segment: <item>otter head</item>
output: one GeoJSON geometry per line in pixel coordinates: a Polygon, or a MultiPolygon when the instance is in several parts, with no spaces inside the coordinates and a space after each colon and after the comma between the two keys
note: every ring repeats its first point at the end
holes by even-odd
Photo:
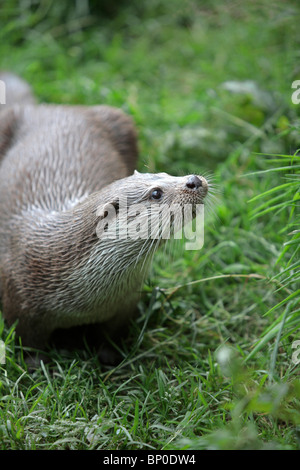
{"type": "Polygon", "coordinates": [[[130,251],[134,251],[132,245],[135,244],[140,256],[145,255],[150,246],[152,251],[164,240],[171,237],[177,231],[197,216],[198,208],[203,209],[204,200],[208,192],[209,184],[203,176],[191,175],[180,177],[175,177],[165,173],[152,174],[148,173],[140,173],[135,171],[133,175],[115,182],[105,188],[101,196],[101,202],[96,213],[100,220],[97,229],[97,235],[102,240],[111,238],[128,239],[132,242],[130,251]]]}

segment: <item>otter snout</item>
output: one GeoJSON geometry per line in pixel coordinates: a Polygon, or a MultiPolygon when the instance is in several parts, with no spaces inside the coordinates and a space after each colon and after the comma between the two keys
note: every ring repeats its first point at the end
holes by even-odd
{"type": "Polygon", "coordinates": [[[195,195],[197,194],[202,198],[203,198],[207,195],[208,191],[208,183],[204,177],[195,175],[189,175],[186,182],[185,183],[185,188],[192,192],[191,194],[195,193],[195,195]]]}
{"type": "Polygon", "coordinates": [[[188,179],[187,183],[186,181],[186,186],[190,189],[197,189],[202,186],[202,182],[200,178],[199,177],[195,175],[191,175],[188,179]]]}

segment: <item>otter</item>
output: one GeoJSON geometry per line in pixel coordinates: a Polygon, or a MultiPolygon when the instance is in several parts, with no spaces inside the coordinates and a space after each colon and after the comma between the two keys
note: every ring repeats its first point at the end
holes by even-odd
{"type": "Polygon", "coordinates": [[[121,110],[104,105],[87,106],[75,105],[37,104],[28,84],[14,75],[0,75],[0,79],[6,82],[6,91],[9,96],[8,104],[1,105],[0,122],[0,294],[4,318],[10,326],[16,322],[16,333],[21,336],[23,345],[43,350],[54,330],[99,323],[102,331],[113,331],[129,321],[136,309],[143,283],[154,253],[162,240],[161,234],[143,239],[108,237],[107,224],[99,231],[99,223],[106,220],[109,205],[116,210],[113,219],[118,225],[120,204],[126,197],[127,206],[132,209],[137,203],[149,211],[156,205],[163,202],[168,205],[175,203],[182,207],[187,203],[202,204],[208,191],[208,181],[201,175],[171,176],[166,173],[151,174],[136,172],[138,154],[137,133],[133,120],[121,110]]]}

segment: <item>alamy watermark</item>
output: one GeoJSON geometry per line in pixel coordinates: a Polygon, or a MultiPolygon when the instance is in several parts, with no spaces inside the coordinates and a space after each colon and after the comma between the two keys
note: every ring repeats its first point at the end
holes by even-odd
{"type": "Polygon", "coordinates": [[[108,239],[155,240],[180,239],[184,238],[186,240],[185,247],[188,250],[197,250],[202,248],[204,243],[204,204],[186,204],[182,205],[178,204],[156,204],[148,207],[143,203],[131,204],[127,204],[127,199],[123,198],[119,205],[111,204],[106,204],[98,209],[96,214],[100,219],[97,225],[96,233],[101,240],[108,239]]]}
{"type": "Polygon", "coordinates": [[[299,104],[300,102],[300,80],[296,80],[292,83],[291,87],[296,90],[292,93],[291,98],[293,104],[299,104]]]}
{"type": "Polygon", "coordinates": [[[5,362],[5,345],[4,341],[0,340],[0,365],[3,364],[5,364],[6,360],[5,362]]]}
{"type": "Polygon", "coordinates": [[[292,349],[296,349],[295,350],[292,355],[292,360],[293,364],[297,365],[300,364],[300,340],[297,340],[292,343],[292,349]]]}
{"type": "Polygon", "coordinates": [[[0,80],[0,104],[6,104],[6,89],[5,82],[2,80],[0,80]]]}

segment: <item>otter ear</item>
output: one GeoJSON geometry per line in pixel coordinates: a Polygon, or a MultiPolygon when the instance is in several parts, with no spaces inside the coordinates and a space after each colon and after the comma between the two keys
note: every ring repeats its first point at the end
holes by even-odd
{"type": "Polygon", "coordinates": [[[4,155],[10,146],[13,140],[14,135],[17,128],[17,122],[18,120],[12,108],[7,108],[2,111],[2,106],[4,107],[5,105],[1,105],[0,112],[0,162],[4,155]]]}

